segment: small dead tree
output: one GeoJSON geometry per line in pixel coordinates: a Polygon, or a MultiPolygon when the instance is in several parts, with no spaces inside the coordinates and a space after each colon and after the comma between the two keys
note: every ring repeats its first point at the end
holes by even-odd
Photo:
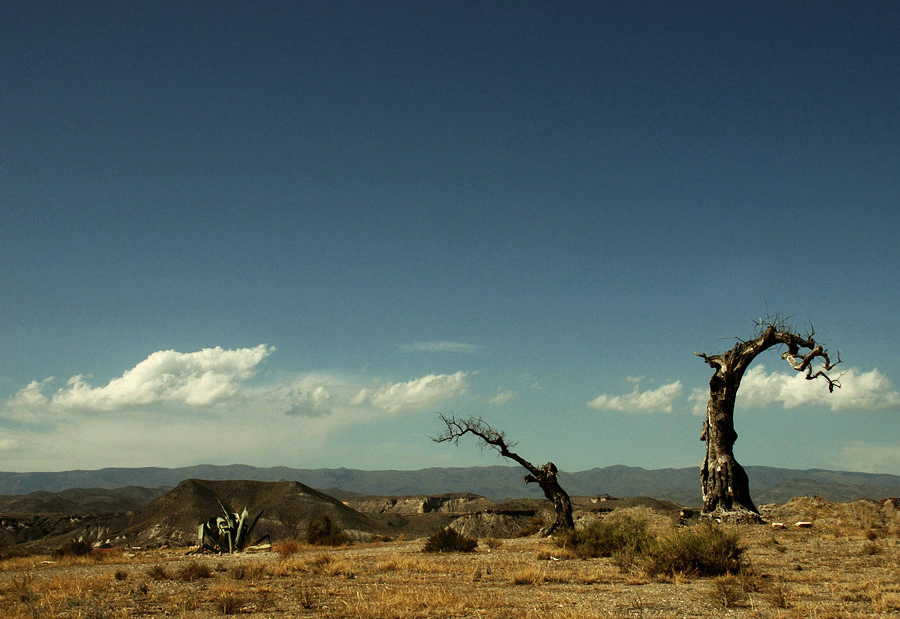
{"type": "Polygon", "coordinates": [[[703,501],[702,513],[733,518],[758,519],[758,511],[750,496],[747,473],[734,458],[733,446],[738,437],[733,420],[736,396],[742,378],[749,365],[758,355],[772,347],[785,346],[787,350],[781,355],[797,372],[805,372],[807,381],[822,378],[827,382],[829,393],[840,386],[838,379],[831,379],[827,373],[840,363],[839,352],[835,362],[831,361],[827,350],[814,340],[812,328],[806,337],[798,336],[779,316],[763,318],[755,324],[757,336],[747,341],[739,340],[730,351],[714,355],[696,354],[715,370],[710,382],[710,394],[701,439],[706,442],[706,455],[701,470],[703,501]],[[821,367],[814,370],[813,363],[821,360],[821,367]]]}
{"type": "Polygon", "coordinates": [[[574,529],[571,499],[558,482],[558,469],[554,463],[549,462],[539,468],[510,449],[517,444],[507,442],[505,432],[495,430],[481,418],[471,417],[462,420],[452,415],[448,417],[440,413],[439,417],[446,427],[442,433],[430,438],[437,443],[451,442],[458,444],[459,439],[466,434],[472,434],[480,440],[483,446],[488,446],[495,450],[502,456],[518,463],[530,473],[524,476],[525,483],[537,483],[543,491],[546,498],[553,503],[557,518],[550,526],[542,529],[541,534],[548,536],[560,531],[574,529]]]}

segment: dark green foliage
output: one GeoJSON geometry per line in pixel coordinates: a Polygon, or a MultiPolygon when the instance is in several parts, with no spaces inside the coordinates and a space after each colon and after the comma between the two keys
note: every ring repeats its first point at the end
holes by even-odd
{"type": "Polygon", "coordinates": [[[469,538],[448,527],[435,533],[427,539],[424,548],[425,552],[439,553],[454,552],[472,552],[477,546],[477,540],[469,538]]]}
{"type": "Polygon", "coordinates": [[[646,520],[628,515],[611,522],[598,520],[587,527],[568,532],[557,539],[557,544],[572,551],[581,558],[597,557],[613,557],[617,563],[631,563],[635,557],[644,553],[656,542],[648,529],[646,520]]]}
{"type": "Polygon", "coordinates": [[[743,565],[742,555],[744,548],[740,545],[737,533],[733,531],[727,531],[717,524],[710,522],[690,528],[678,530],[660,540],[645,557],[642,567],[649,575],[664,574],[681,574],[700,577],[739,573],[743,565]]]}
{"type": "Polygon", "coordinates": [[[59,558],[64,557],[88,556],[92,552],[93,546],[88,542],[81,540],[74,540],[57,549],[53,555],[59,558]]]}
{"type": "Polygon", "coordinates": [[[307,543],[314,545],[327,546],[342,546],[349,543],[349,538],[340,525],[334,522],[328,514],[323,514],[321,519],[310,522],[307,527],[306,539],[307,543]]]}

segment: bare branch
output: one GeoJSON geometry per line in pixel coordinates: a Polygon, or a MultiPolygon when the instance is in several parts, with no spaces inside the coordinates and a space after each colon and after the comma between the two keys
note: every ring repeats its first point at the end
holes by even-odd
{"type": "Polygon", "coordinates": [[[510,449],[517,444],[508,442],[504,432],[496,430],[479,417],[470,417],[462,420],[451,413],[449,417],[439,413],[439,417],[445,426],[445,430],[430,439],[438,443],[451,442],[458,444],[459,439],[467,434],[471,434],[479,439],[482,447],[486,446],[495,450],[502,456],[518,463],[530,473],[524,476],[525,483],[538,483],[547,498],[553,502],[557,517],[553,524],[543,530],[545,536],[562,529],[574,529],[571,499],[558,482],[558,470],[555,464],[550,462],[539,468],[510,449]]]}
{"type": "Polygon", "coordinates": [[[486,446],[492,448],[502,456],[511,459],[523,466],[533,475],[539,475],[540,469],[511,450],[517,443],[507,442],[505,432],[496,430],[479,417],[470,417],[466,419],[461,419],[452,414],[448,417],[440,413],[439,416],[446,426],[444,431],[431,439],[437,443],[452,442],[458,445],[459,439],[467,434],[471,434],[480,439],[482,448],[486,446]]]}

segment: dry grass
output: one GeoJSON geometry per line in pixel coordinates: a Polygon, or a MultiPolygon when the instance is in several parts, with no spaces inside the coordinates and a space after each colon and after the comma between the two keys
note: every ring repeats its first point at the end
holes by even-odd
{"type": "Polygon", "coordinates": [[[821,507],[820,519],[812,529],[789,528],[775,531],[765,526],[736,526],[751,567],[737,575],[698,579],[676,574],[652,579],[641,572],[618,569],[610,558],[579,559],[540,539],[504,540],[502,544],[481,544],[475,553],[434,555],[422,553],[423,540],[386,542],[327,549],[300,544],[291,550],[218,557],[185,557],[183,550],[153,550],[130,555],[119,552],[80,561],[47,557],[16,557],[0,563],[0,617],[15,619],[55,618],[72,619],[135,619],[158,616],[198,619],[226,616],[257,619],[283,617],[344,619],[499,618],[509,617],[561,619],[707,617],[733,617],[739,619],[862,619],[900,615],[900,541],[893,511],[879,515],[869,503],[821,507]],[[208,576],[186,577],[208,571],[208,576]]]}

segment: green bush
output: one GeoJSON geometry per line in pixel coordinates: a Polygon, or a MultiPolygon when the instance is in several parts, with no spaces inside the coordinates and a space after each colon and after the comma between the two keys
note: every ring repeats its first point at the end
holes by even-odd
{"type": "Polygon", "coordinates": [[[342,546],[349,543],[349,538],[340,525],[334,522],[328,514],[324,514],[319,520],[311,521],[307,527],[306,540],[308,544],[323,546],[342,546]]]}
{"type": "Polygon", "coordinates": [[[424,551],[434,553],[459,552],[472,552],[477,546],[477,540],[469,538],[459,533],[453,529],[448,527],[435,533],[428,538],[424,547],[424,551]]]}
{"type": "Polygon", "coordinates": [[[744,548],[740,545],[737,533],[733,531],[727,531],[717,524],[709,522],[697,526],[676,531],[658,541],[643,558],[642,567],[648,575],[667,574],[681,574],[698,577],[739,573],[743,565],[742,555],[744,548]]]}
{"type": "Polygon", "coordinates": [[[736,532],[727,531],[717,524],[709,522],[690,528],[675,530],[657,539],[649,530],[647,519],[623,514],[620,518],[598,521],[587,527],[566,533],[556,540],[557,545],[570,550],[580,558],[610,557],[620,569],[638,568],[651,576],[662,574],[681,574],[694,577],[714,576],[739,573],[743,565],[742,554],[744,550],[740,543],[736,532]]]}
{"type": "Polygon", "coordinates": [[[586,527],[567,532],[556,539],[556,544],[570,550],[581,558],[612,557],[620,567],[632,563],[636,557],[646,552],[656,542],[648,529],[646,519],[627,515],[614,520],[604,521],[599,520],[586,527]]]}

